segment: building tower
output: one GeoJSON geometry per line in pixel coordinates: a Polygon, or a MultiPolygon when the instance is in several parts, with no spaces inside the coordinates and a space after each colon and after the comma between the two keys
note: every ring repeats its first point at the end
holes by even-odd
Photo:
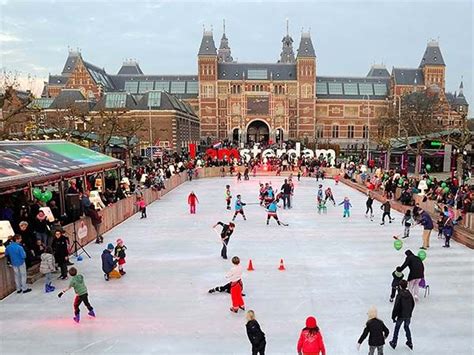
{"type": "Polygon", "coordinates": [[[458,113],[465,114],[467,115],[469,106],[467,101],[463,93],[463,81],[461,80],[458,93],[455,97],[454,104],[454,108],[458,113]]]}
{"type": "Polygon", "coordinates": [[[428,42],[428,43],[419,67],[422,69],[423,73],[425,86],[428,88],[433,85],[440,87],[440,92],[444,94],[445,90],[445,63],[442,55],[440,50],[438,41],[432,40],[428,42]]]}
{"type": "Polygon", "coordinates": [[[291,36],[289,34],[289,23],[287,19],[286,28],[286,34],[283,38],[282,41],[282,51],[280,55],[280,60],[277,62],[282,63],[295,63],[295,57],[293,49],[293,40],[291,36]]]}
{"type": "Polygon", "coordinates": [[[218,61],[219,63],[226,62],[233,62],[233,59],[231,55],[231,50],[229,46],[228,39],[226,36],[225,20],[223,20],[223,34],[221,39],[220,46],[218,52],[218,61]]]}
{"type": "Polygon", "coordinates": [[[315,139],[316,130],[315,113],[315,96],[316,74],[316,57],[310,34],[310,32],[302,32],[301,38],[296,58],[298,89],[298,108],[296,122],[296,136],[302,138],[308,142],[313,142],[315,139]]]}
{"type": "MultiPolygon", "coordinates": [[[[204,29],[203,35],[198,54],[198,70],[199,92],[199,114],[201,118],[201,136],[211,140],[215,140],[219,138],[219,126],[217,110],[217,66],[218,60],[217,51],[213,37],[213,33],[204,29]]],[[[224,128],[224,135],[225,133],[225,125],[224,128]]]]}

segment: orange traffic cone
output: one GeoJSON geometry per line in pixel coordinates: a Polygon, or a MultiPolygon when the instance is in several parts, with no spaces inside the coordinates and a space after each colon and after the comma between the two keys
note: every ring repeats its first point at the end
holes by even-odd
{"type": "Polygon", "coordinates": [[[280,265],[278,269],[278,270],[283,271],[287,270],[286,269],[284,265],[283,259],[280,259],[280,265]]]}
{"type": "Polygon", "coordinates": [[[253,268],[253,264],[251,259],[250,258],[248,266],[247,271],[254,271],[255,269],[253,268]]]}

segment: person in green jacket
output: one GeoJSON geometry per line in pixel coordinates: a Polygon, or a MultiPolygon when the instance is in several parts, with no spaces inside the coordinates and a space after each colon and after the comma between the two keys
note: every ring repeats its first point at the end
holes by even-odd
{"type": "Polygon", "coordinates": [[[74,302],[74,316],[73,320],[78,324],[80,320],[80,311],[79,306],[83,303],[85,304],[88,310],[88,315],[91,317],[95,317],[95,313],[88,299],[88,293],[87,288],[85,284],[83,275],[78,274],[76,268],[73,267],[69,269],[69,273],[72,278],[67,288],[61,291],[58,295],[60,299],[64,293],[73,288],[76,294],[74,302]]]}

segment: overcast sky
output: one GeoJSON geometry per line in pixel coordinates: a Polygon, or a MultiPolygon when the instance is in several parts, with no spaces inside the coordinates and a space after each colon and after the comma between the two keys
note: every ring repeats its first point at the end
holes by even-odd
{"type": "Polygon", "coordinates": [[[258,1],[250,2],[228,1],[201,2],[169,1],[80,1],[40,1],[0,0],[0,51],[1,67],[32,74],[42,79],[50,73],[60,73],[67,55],[68,47],[80,48],[85,59],[111,73],[117,73],[124,58],[136,58],[145,74],[196,74],[196,56],[202,34],[203,24],[208,28],[213,27],[215,40],[218,45],[222,30],[222,18],[226,20],[227,33],[234,58],[242,62],[276,62],[281,50],[281,40],[286,31],[285,19],[289,19],[291,32],[297,48],[302,28],[310,29],[317,56],[317,75],[360,76],[366,75],[372,63],[384,63],[390,71],[392,67],[418,67],[428,39],[439,39],[441,50],[447,66],[447,90],[457,90],[462,76],[464,76],[465,96],[473,104],[473,8],[472,1],[342,1],[284,2],[258,1]]]}

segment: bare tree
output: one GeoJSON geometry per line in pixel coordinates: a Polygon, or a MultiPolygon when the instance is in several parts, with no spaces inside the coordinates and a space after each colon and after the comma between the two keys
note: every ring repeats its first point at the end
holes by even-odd
{"type": "Polygon", "coordinates": [[[385,169],[389,169],[390,159],[391,153],[394,145],[399,137],[400,125],[401,125],[400,118],[397,111],[395,106],[390,105],[387,115],[376,117],[374,121],[375,128],[375,132],[371,134],[373,140],[386,154],[385,165],[385,169]]]}

